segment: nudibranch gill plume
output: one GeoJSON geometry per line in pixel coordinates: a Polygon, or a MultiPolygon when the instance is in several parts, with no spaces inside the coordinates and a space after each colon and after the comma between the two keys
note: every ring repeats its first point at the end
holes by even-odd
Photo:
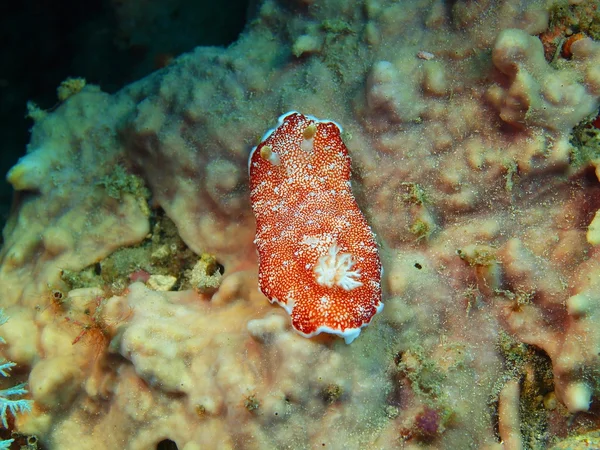
{"type": "Polygon", "coordinates": [[[251,201],[257,225],[255,240],[259,258],[259,287],[272,304],[276,302],[290,314],[293,328],[304,336],[309,337],[324,332],[342,336],[348,345],[383,307],[381,299],[381,264],[375,237],[352,193],[350,180],[351,162],[347,149],[341,138],[341,128],[335,122],[322,120],[291,111],[281,117],[277,128],[267,133],[249,157],[251,201]]]}

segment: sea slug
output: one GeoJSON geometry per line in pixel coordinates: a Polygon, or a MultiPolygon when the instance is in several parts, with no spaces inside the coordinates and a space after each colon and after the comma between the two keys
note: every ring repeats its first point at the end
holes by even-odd
{"type": "Polygon", "coordinates": [[[383,307],[381,300],[381,264],[374,234],[358,206],[352,193],[350,180],[351,162],[347,149],[340,136],[341,128],[335,122],[322,120],[291,111],[281,117],[277,128],[266,133],[261,142],[250,154],[249,165],[251,200],[257,224],[255,240],[259,258],[259,286],[271,303],[276,302],[290,314],[294,329],[304,336],[309,337],[324,332],[342,336],[348,345],[383,307]]]}

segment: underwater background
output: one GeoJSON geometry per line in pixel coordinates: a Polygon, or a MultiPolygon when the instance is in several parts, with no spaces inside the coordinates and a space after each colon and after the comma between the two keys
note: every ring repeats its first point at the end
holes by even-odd
{"type": "Polygon", "coordinates": [[[0,195],[3,235],[0,253],[0,448],[55,449],[561,449],[600,448],[600,118],[600,3],[596,0],[270,0],[203,4],[195,1],[114,0],[88,3],[32,1],[2,5],[3,70],[0,76],[4,185],[0,195]],[[296,129],[285,124],[291,110],[305,115],[296,129]],[[371,301],[357,306],[360,287],[371,286],[371,301]],[[306,159],[330,149],[340,157],[306,159]]]}
{"type": "MultiPolygon", "coordinates": [[[[0,25],[2,32],[0,55],[5,62],[0,80],[0,126],[3,143],[0,162],[1,173],[6,173],[25,152],[32,121],[27,116],[27,102],[34,102],[44,109],[51,109],[58,104],[56,89],[67,77],[81,77],[102,87],[104,91],[111,93],[165,65],[172,58],[199,45],[227,46],[235,40],[244,27],[252,5],[247,1],[231,0],[225,5],[217,5],[212,2],[184,1],[129,2],[105,0],[96,0],[85,3],[65,0],[58,4],[43,0],[28,0],[21,2],[6,2],[1,6],[0,25]]],[[[0,191],[1,225],[5,223],[9,210],[12,191],[9,184],[3,184],[0,191]]]]}

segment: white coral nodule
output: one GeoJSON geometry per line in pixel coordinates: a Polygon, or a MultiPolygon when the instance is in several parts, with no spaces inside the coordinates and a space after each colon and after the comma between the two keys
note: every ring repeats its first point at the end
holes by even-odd
{"type": "Polygon", "coordinates": [[[336,285],[348,291],[363,285],[359,280],[360,276],[360,270],[352,270],[354,263],[351,253],[341,253],[339,248],[336,243],[333,243],[326,254],[320,257],[314,267],[314,271],[317,283],[330,288],[336,285]]]}

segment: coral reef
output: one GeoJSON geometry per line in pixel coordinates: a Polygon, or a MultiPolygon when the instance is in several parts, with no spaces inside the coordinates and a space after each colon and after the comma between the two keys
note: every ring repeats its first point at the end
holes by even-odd
{"type": "Polygon", "coordinates": [[[599,229],[600,201],[598,133],[594,127],[600,98],[600,45],[588,36],[570,40],[567,54],[557,50],[561,42],[580,31],[593,37],[596,25],[576,19],[598,2],[586,1],[365,0],[359,3],[340,0],[264,0],[239,40],[226,49],[201,47],[172,61],[168,66],[110,96],[91,84],[71,93],[54,111],[36,115],[28,153],[6,176],[17,192],[0,257],[2,304],[12,319],[3,326],[3,356],[28,372],[32,412],[17,416],[14,427],[52,449],[100,448],[151,449],[170,440],[180,449],[281,448],[568,448],[583,439],[597,440],[600,367],[599,229]],[[291,110],[333,119],[344,126],[343,137],[353,161],[353,192],[380,242],[385,308],[349,347],[334,337],[303,338],[292,331],[287,314],[259,293],[253,217],[249,201],[247,162],[249,151],[281,113],[291,110]]]}

